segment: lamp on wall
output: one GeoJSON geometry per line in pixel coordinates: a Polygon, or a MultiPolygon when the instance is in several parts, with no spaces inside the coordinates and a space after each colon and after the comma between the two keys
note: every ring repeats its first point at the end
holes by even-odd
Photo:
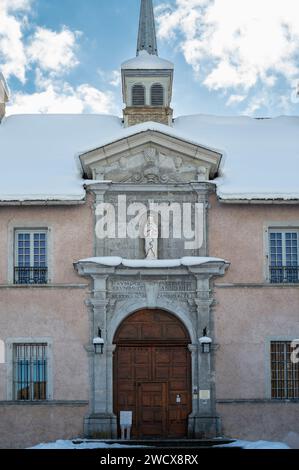
{"type": "Polygon", "coordinates": [[[200,339],[199,337],[199,342],[201,345],[201,349],[202,353],[210,353],[211,351],[212,340],[211,338],[207,336],[207,329],[206,327],[203,331],[203,335],[200,339]]]}
{"type": "Polygon", "coordinates": [[[102,333],[100,328],[98,328],[98,336],[93,339],[94,350],[95,354],[103,354],[104,343],[104,339],[102,337],[102,333]]]}

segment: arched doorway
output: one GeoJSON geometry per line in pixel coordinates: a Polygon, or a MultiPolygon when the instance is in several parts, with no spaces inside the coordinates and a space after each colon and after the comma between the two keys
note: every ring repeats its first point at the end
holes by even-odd
{"type": "Polygon", "coordinates": [[[114,354],[114,411],[118,418],[120,411],[133,411],[132,437],[138,439],[145,438],[180,438],[187,437],[188,416],[191,412],[191,356],[187,346],[191,341],[188,333],[185,327],[178,318],[165,311],[145,309],[131,315],[121,324],[116,333],[114,340],[116,347],[114,354]]]}

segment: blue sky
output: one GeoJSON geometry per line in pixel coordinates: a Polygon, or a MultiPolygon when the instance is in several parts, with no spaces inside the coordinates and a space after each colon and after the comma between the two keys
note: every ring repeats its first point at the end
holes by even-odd
{"type": "MultiPolygon", "coordinates": [[[[296,89],[299,78],[299,5],[298,0],[200,0],[154,0],[157,22],[159,55],[175,63],[175,76],[173,104],[175,115],[200,113],[228,115],[245,114],[256,116],[273,116],[283,114],[299,114],[299,106],[296,89]]],[[[0,0],[0,68],[7,78],[11,91],[11,100],[7,113],[62,112],[100,112],[120,114],[122,106],[119,72],[121,62],[135,56],[140,0],[0,0]]]]}

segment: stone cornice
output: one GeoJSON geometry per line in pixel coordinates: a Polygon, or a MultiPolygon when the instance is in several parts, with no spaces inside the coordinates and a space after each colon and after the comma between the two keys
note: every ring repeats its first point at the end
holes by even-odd
{"type": "Polygon", "coordinates": [[[299,199],[278,199],[280,198],[274,199],[266,199],[256,198],[248,199],[250,198],[245,199],[241,199],[237,197],[233,198],[229,198],[225,199],[218,196],[218,202],[223,204],[246,205],[298,205],[299,203],[299,199]]]}
{"type": "Polygon", "coordinates": [[[229,289],[249,289],[247,288],[256,289],[264,289],[262,288],[271,289],[299,289],[299,284],[291,283],[278,284],[274,283],[273,284],[263,282],[265,283],[216,283],[214,284],[214,288],[229,289]]]}
{"type": "Polygon", "coordinates": [[[186,276],[192,274],[197,278],[201,276],[206,277],[220,276],[224,275],[226,270],[230,264],[225,261],[209,262],[196,266],[166,267],[143,268],[131,267],[124,267],[120,266],[112,267],[107,266],[88,261],[79,261],[73,265],[80,275],[85,276],[89,276],[95,278],[107,278],[108,275],[127,276],[138,276],[143,278],[159,276],[186,276]]]}
{"type": "Polygon", "coordinates": [[[195,191],[199,194],[205,194],[208,192],[213,192],[215,189],[215,184],[208,181],[204,182],[196,182],[166,183],[162,184],[140,183],[132,183],[130,182],[126,183],[98,181],[95,181],[94,185],[90,183],[86,186],[87,190],[94,192],[96,194],[104,194],[108,190],[112,192],[120,193],[125,192],[162,192],[168,193],[169,191],[182,192],[182,193],[186,192],[190,193],[191,189],[195,191]]]}
{"type": "Polygon", "coordinates": [[[74,200],[62,200],[64,199],[58,200],[23,200],[14,200],[0,201],[0,206],[69,206],[84,205],[86,204],[86,200],[87,199],[83,198],[82,199],[74,200]]]}

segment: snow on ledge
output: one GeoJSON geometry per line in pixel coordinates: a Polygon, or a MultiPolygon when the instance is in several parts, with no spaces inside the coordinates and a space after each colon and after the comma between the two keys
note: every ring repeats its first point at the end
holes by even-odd
{"type": "Polygon", "coordinates": [[[212,343],[212,339],[211,338],[207,336],[202,336],[204,337],[199,338],[199,343],[202,344],[210,344],[212,343]]]}
{"type": "Polygon", "coordinates": [[[283,442],[277,442],[258,440],[260,441],[251,441],[237,440],[232,443],[228,444],[216,445],[212,447],[216,448],[214,447],[223,448],[232,448],[236,447],[246,449],[291,449],[288,445],[283,442]]]}
{"type": "Polygon", "coordinates": [[[151,259],[126,259],[119,257],[92,257],[85,259],[79,260],[80,263],[92,263],[106,266],[115,267],[122,265],[123,266],[131,268],[170,268],[184,266],[197,266],[208,263],[227,263],[224,259],[208,257],[185,257],[178,259],[159,259],[155,260],[151,259]]]}

